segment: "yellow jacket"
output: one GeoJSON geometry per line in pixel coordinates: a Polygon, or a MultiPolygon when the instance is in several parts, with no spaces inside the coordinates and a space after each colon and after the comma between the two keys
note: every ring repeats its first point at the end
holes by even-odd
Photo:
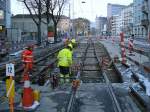
{"type": "Polygon", "coordinates": [[[69,49],[65,48],[60,51],[59,52],[57,57],[58,61],[58,66],[69,67],[71,66],[72,62],[72,53],[69,49]]]}

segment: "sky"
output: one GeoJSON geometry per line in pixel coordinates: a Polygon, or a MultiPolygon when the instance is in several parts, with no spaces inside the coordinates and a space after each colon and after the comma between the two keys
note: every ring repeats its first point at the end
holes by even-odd
{"type": "MultiPolygon", "coordinates": [[[[70,12],[69,10],[69,4],[67,4],[65,9],[64,11],[64,15],[70,16],[69,15],[69,11],[71,16],[71,18],[83,17],[88,19],[92,21],[94,21],[97,15],[98,16],[102,16],[106,17],[107,15],[107,4],[109,3],[125,5],[128,5],[133,2],[133,0],[70,0],[70,12]],[[82,3],[82,1],[86,2],[84,3],[82,3]]],[[[20,14],[27,13],[27,11],[23,5],[24,4],[20,3],[16,0],[11,0],[11,9],[13,14],[20,14]]]]}

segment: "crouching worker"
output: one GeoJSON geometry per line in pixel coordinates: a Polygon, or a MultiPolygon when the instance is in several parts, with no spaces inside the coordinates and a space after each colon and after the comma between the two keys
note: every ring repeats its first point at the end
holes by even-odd
{"type": "Polygon", "coordinates": [[[70,74],[70,68],[72,64],[72,47],[69,43],[69,45],[65,47],[65,48],[60,51],[59,52],[57,57],[58,61],[58,66],[60,70],[60,82],[63,83],[67,82],[67,84],[70,80],[69,77],[70,79],[69,74],[70,76],[69,72],[70,74]]]}

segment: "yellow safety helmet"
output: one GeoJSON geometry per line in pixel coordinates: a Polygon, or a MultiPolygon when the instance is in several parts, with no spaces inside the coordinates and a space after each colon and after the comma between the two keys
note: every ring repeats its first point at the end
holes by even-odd
{"type": "Polygon", "coordinates": [[[77,40],[73,39],[70,41],[74,44],[77,42],[75,41],[77,40]]]}
{"type": "Polygon", "coordinates": [[[68,44],[68,48],[69,46],[72,50],[73,48],[72,44],[68,44]]]}

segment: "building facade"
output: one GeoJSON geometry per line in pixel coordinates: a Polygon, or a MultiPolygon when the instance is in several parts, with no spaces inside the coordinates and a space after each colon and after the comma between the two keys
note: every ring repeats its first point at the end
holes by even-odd
{"type": "Polygon", "coordinates": [[[148,0],[148,17],[149,23],[148,32],[149,34],[148,35],[148,39],[150,43],[150,0],[148,0]]]}
{"type": "Polygon", "coordinates": [[[116,14],[116,12],[112,13],[112,15],[109,19],[109,23],[110,27],[109,26],[111,34],[111,35],[116,36],[120,34],[120,32],[124,32],[126,37],[129,37],[132,33],[133,35],[133,3],[127,6],[122,7],[118,13],[116,14]],[[114,15],[115,13],[116,15],[114,15]]]}
{"type": "Polygon", "coordinates": [[[113,23],[117,20],[115,19],[119,20],[115,17],[118,15],[120,15],[121,11],[127,6],[123,5],[115,4],[109,4],[111,3],[107,4],[107,21],[108,19],[107,27],[108,35],[112,35],[112,33],[114,33],[114,26],[116,25],[113,25],[117,23],[113,23]],[[112,31],[113,29],[113,32],[112,31]]]}
{"type": "Polygon", "coordinates": [[[105,17],[96,17],[96,26],[97,34],[99,35],[103,35],[105,29],[104,28],[104,27],[107,23],[107,18],[105,17]]]}
{"type": "MultiPolygon", "coordinates": [[[[19,33],[21,30],[22,38],[21,40],[34,40],[38,39],[36,38],[38,34],[37,26],[29,14],[18,14],[20,15],[16,15],[12,17],[12,28],[10,29],[14,30],[18,30],[19,33]]],[[[64,16],[62,16],[57,26],[57,32],[61,32],[61,34],[62,34],[69,31],[70,23],[70,19],[68,17],[64,16]]],[[[45,21],[45,22],[42,22],[41,25],[41,33],[42,41],[46,40],[47,39],[47,35],[48,31],[47,30],[47,24],[45,24],[45,23],[47,18],[46,19],[46,15],[43,15],[42,17],[42,21],[45,21]]],[[[53,22],[51,19],[50,24],[50,26],[53,26],[53,22]]],[[[15,40],[19,40],[17,39],[12,39],[15,40]]],[[[36,17],[35,18],[36,20],[36,17]]]]}
{"type": "Polygon", "coordinates": [[[90,34],[90,27],[91,29],[90,25],[90,21],[87,19],[82,18],[78,18],[73,20],[74,24],[75,35],[86,36],[90,34]]]}
{"type": "Polygon", "coordinates": [[[121,31],[122,21],[121,16],[119,15],[113,15],[111,19],[111,35],[115,36],[119,35],[121,31]]]}
{"type": "MultiPolygon", "coordinates": [[[[18,29],[20,32],[21,30],[22,38],[21,40],[37,40],[38,31],[37,33],[37,27],[35,23],[29,14],[19,14],[12,17],[12,29],[18,29]]],[[[45,39],[47,35],[47,26],[46,24],[42,22],[41,25],[41,34],[42,40],[46,40],[45,39]]],[[[41,20],[46,21],[46,16],[41,18],[43,19],[41,20]]],[[[11,38],[10,36],[9,38],[11,38]]]]}
{"type": "Polygon", "coordinates": [[[113,4],[108,3],[107,6],[107,18],[110,18],[114,15],[118,15],[122,9],[124,9],[126,6],[125,5],[113,4]]]}
{"type": "Polygon", "coordinates": [[[121,11],[121,19],[122,23],[120,27],[121,30],[125,33],[126,37],[132,36],[130,35],[133,34],[133,3],[129,5],[121,11]]]}
{"type": "Polygon", "coordinates": [[[134,7],[134,11],[133,16],[134,14],[134,20],[133,18],[134,22],[133,21],[134,25],[133,23],[134,30],[134,33],[136,37],[137,38],[141,38],[146,39],[148,35],[148,26],[149,22],[148,17],[148,0],[135,0],[133,1],[134,7]]]}
{"type": "Polygon", "coordinates": [[[69,36],[71,32],[70,29],[71,31],[72,24],[70,18],[66,16],[62,16],[57,26],[57,31],[61,33],[62,34],[66,34],[69,36]],[[68,33],[69,34],[67,34],[67,33],[68,33]]]}
{"type": "Polygon", "coordinates": [[[11,11],[10,4],[10,0],[0,0],[0,38],[1,38],[5,39],[6,37],[6,29],[11,27],[11,11]]]}

